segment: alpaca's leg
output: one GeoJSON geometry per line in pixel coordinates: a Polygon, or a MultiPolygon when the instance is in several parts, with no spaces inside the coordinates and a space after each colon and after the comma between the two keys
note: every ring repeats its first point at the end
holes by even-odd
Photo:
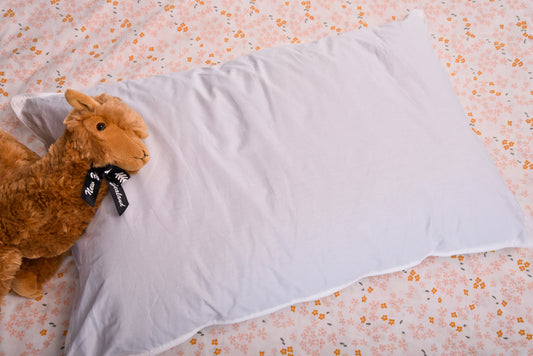
{"type": "Polygon", "coordinates": [[[38,284],[37,279],[35,274],[26,270],[19,269],[15,277],[12,282],[11,286],[11,290],[21,296],[27,298],[34,299],[42,296],[43,292],[42,287],[38,284]]]}
{"type": "Polygon", "coordinates": [[[42,288],[42,284],[52,277],[60,267],[64,259],[68,252],[62,254],[51,258],[23,259],[22,264],[13,281],[11,287],[14,292],[21,296],[28,298],[36,298],[42,296],[43,292],[42,288]]]}
{"type": "Polygon", "coordinates": [[[0,303],[3,298],[10,290],[12,281],[15,275],[20,267],[22,260],[21,254],[16,250],[10,247],[0,246],[0,303]]]}

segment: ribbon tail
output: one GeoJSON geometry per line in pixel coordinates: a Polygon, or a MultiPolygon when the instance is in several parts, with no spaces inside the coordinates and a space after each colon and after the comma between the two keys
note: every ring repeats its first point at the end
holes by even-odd
{"type": "Polygon", "coordinates": [[[129,205],[125,192],[120,184],[115,183],[108,180],[107,181],[109,189],[109,190],[113,198],[114,203],[116,208],[119,215],[120,216],[123,214],[129,205]]]}
{"type": "Polygon", "coordinates": [[[92,207],[94,207],[101,184],[101,174],[97,169],[92,169],[88,171],[85,179],[81,194],[81,198],[92,207]]]}

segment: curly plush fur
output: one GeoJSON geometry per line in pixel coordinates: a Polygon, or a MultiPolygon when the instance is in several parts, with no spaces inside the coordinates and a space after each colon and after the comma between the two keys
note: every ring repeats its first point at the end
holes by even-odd
{"type": "Polygon", "coordinates": [[[66,90],[65,98],[74,108],[64,121],[65,130],[62,136],[52,145],[47,153],[41,158],[10,135],[0,130],[0,301],[11,289],[20,295],[31,298],[42,295],[42,283],[56,272],[69,249],[82,234],[107,191],[107,186],[103,184],[95,206],[91,207],[80,198],[86,172],[91,168],[113,164],[133,173],[137,172],[149,159],[148,151],[141,139],[148,137],[146,127],[141,117],[119,99],[103,94],[94,98],[72,90],[66,90]]]}

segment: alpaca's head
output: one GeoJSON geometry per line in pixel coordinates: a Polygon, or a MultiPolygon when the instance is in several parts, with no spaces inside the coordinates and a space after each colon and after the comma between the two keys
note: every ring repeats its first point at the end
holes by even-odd
{"type": "Polygon", "coordinates": [[[149,159],[149,152],[142,140],[148,136],[147,129],[142,117],[118,98],[103,94],[96,97],[91,97],[79,92],[70,89],[65,92],[66,101],[74,108],[64,121],[69,138],[76,149],[81,153],[83,158],[91,162],[96,168],[110,164],[115,165],[131,173],[137,172],[149,159]]]}

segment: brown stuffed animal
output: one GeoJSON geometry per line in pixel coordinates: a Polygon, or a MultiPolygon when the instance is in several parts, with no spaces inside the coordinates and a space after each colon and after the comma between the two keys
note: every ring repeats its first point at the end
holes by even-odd
{"type": "Polygon", "coordinates": [[[93,208],[82,199],[81,194],[87,171],[93,167],[115,165],[131,173],[135,173],[146,164],[149,158],[148,151],[141,139],[148,137],[145,124],[139,115],[119,99],[105,94],[93,97],[68,89],[64,95],[73,109],[64,121],[65,131],[42,158],[8,134],[0,130],[0,301],[11,289],[18,294],[30,298],[42,296],[42,283],[55,274],[67,252],[81,235],[94,215],[102,199],[107,192],[107,186],[103,183],[93,208]]]}

